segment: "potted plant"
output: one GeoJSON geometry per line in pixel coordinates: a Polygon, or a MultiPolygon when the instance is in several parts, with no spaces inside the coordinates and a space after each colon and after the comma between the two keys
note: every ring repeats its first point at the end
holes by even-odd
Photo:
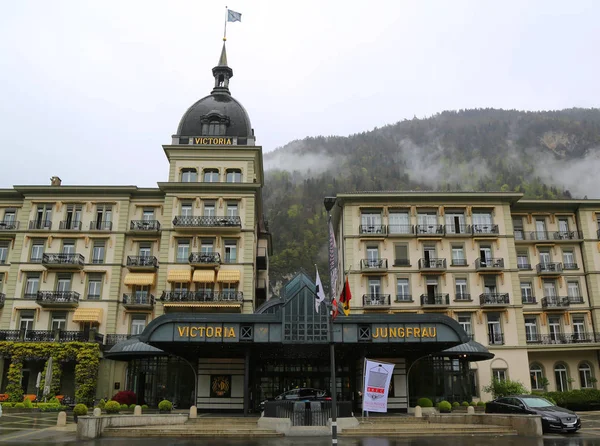
{"type": "Polygon", "coordinates": [[[452,405],[447,401],[444,400],[444,401],[439,402],[437,406],[440,413],[450,413],[452,409],[452,405]]]}
{"type": "Polygon", "coordinates": [[[77,422],[79,416],[83,416],[87,415],[88,411],[88,407],[84,404],[78,403],[80,404],[76,404],[73,410],[74,421],[77,422]]]}
{"type": "Polygon", "coordinates": [[[475,408],[475,412],[485,412],[485,402],[481,401],[479,401],[476,406],[475,408]]]}
{"type": "Polygon", "coordinates": [[[163,400],[159,402],[158,407],[160,413],[170,413],[172,409],[173,405],[172,404],[169,400],[163,400]]]}
{"type": "Polygon", "coordinates": [[[121,406],[118,402],[111,400],[105,403],[104,410],[109,414],[116,414],[120,412],[121,406]]]}

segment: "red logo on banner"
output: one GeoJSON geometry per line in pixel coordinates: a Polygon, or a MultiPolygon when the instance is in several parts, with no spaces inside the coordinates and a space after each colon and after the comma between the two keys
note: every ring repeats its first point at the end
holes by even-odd
{"type": "Polygon", "coordinates": [[[367,386],[367,392],[371,392],[375,393],[384,394],[385,390],[386,389],[375,387],[371,387],[367,386]]]}

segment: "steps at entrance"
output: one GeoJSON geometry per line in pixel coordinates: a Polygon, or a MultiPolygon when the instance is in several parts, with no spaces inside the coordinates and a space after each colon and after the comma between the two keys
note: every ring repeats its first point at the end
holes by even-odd
{"type": "Polygon", "coordinates": [[[499,426],[485,425],[452,424],[432,423],[422,418],[405,417],[375,417],[371,418],[359,419],[360,425],[355,428],[347,428],[342,430],[340,436],[350,437],[373,436],[449,436],[472,435],[517,435],[516,431],[509,428],[499,426]]]}

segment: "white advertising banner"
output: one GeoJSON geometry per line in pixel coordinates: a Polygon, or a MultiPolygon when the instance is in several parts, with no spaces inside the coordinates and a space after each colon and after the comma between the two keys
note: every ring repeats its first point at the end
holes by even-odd
{"type": "Polygon", "coordinates": [[[363,400],[363,411],[370,412],[379,412],[386,413],[388,396],[391,380],[393,376],[394,364],[382,362],[374,361],[367,359],[365,361],[363,400]]]}

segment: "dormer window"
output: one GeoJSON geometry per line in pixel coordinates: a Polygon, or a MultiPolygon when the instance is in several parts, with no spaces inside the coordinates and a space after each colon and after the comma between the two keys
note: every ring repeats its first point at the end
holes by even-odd
{"type": "Polygon", "coordinates": [[[234,183],[241,182],[242,180],[242,174],[240,169],[227,169],[226,174],[226,182],[230,183],[234,183]]]}
{"type": "Polygon", "coordinates": [[[230,121],[228,117],[216,112],[212,112],[201,118],[202,128],[202,136],[222,136],[226,135],[226,131],[230,121]]]}

